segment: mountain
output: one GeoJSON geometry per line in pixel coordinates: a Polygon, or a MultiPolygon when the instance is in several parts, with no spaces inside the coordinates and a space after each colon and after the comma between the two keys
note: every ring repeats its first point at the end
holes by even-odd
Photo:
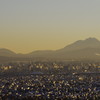
{"type": "Polygon", "coordinates": [[[89,38],[85,40],[81,40],[74,42],[74,43],[67,46],[61,49],[56,51],[58,56],[59,54],[60,56],[61,57],[65,59],[70,59],[68,58],[73,59],[83,59],[81,58],[88,59],[94,59],[98,58],[97,55],[98,54],[100,54],[100,41],[95,38],[89,38]]]}
{"type": "Polygon", "coordinates": [[[58,50],[52,51],[36,51],[31,53],[31,57],[39,57],[57,59],[66,59],[64,60],[71,59],[99,59],[100,49],[100,41],[95,38],[88,38],[84,40],[79,40],[69,45],[64,47],[64,48],[58,50]]]}
{"type": "Polygon", "coordinates": [[[100,59],[100,41],[95,38],[88,38],[84,40],[79,40],[69,45],[64,47],[64,48],[57,50],[42,50],[34,51],[30,53],[26,54],[17,54],[9,50],[5,49],[0,49],[0,56],[10,57],[14,57],[18,59],[20,58],[22,59],[29,58],[36,59],[34,58],[47,59],[53,59],[57,60],[55,59],[66,60],[73,60],[71,59],[79,60],[83,59],[96,60],[100,59]]]}
{"type": "Polygon", "coordinates": [[[0,56],[10,57],[14,56],[12,57],[16,56],[16,53],[12,51],[7,49],[1,48],[0,51],[0,56]]]}
{"type": "Polygon", "coordinates": [[[95,38],[89,38],[85,40],[81,40],[74,42],[74,43],[67,46],[62,49],[58,50],[59,51],[69,51],[81,49],[88,48],[100,48],[100,41],[95,38]]]}

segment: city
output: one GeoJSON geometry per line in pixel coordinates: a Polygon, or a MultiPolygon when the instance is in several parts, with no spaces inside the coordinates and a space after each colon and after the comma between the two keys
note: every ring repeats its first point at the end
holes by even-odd
{"type": "Polygon", "coordinates": [[[0,100],[100,100],[100,0],[0,0],[0,100]]]}
{"type": "Polygon", "coordinates": [[[0,98],[3,100],[46,100],[80,100],[99,100],[100,98],[100,63],[98,62],[79,62],[75,61],[75,62],[32,62],[23,62],[7,63],[3,65],[1,63],[0,67],[1,75],[2,75],[0,78],[0,98]]]}

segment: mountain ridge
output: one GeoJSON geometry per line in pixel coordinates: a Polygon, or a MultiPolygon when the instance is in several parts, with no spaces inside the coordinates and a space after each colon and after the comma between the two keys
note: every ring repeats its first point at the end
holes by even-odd
{"type": "Polygon", "coordinates": [[[56,50],[40,50],[34,51],[30,53],[24,54],[17,54],[14,52],[7,49],[0,49],[0,56],[11,57],[17,57],[26,58],[24,57],[29,58],[47,58],[45,59],[50,58],[52,58],[59,59],[57,58],[61,59],[59,58],[64,59],[69,59],[69,58],[71,59],[76,58],[74,59],[78,58],[76,59],[85,58],[91,58],[89,59],[98,57],[100,56],[95,54],[100,54],[100,41],[95,38],[88,38],[84,40],[79,40],[71,44],[66,46],[63,48],[56,50]]]}

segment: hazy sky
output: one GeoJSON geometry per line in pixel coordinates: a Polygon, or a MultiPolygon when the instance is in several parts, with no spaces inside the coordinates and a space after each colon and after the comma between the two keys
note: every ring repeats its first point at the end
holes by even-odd
{"type": "Polygon", "coordinates": [[[53,50],[61,48],[77,40],[84,39],[90,37],[95,37],[99,39],[100,39],[100,0],[0,0],[0,48],[7,48],[14,51],[18,53],[25,53],[30,52],[36,50],[42,50],[49,49],[53,50]]]}

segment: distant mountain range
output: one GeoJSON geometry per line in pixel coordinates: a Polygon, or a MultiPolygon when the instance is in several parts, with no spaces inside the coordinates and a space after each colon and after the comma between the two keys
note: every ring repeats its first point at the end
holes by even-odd
{"type": "Polygon", "coordinates": [[[57,50],[44,50],[34,51],[30,53],[26,54],[17,54],[14,52],[7,49],[0,49],[0,62],[2,58],[5,59],[6,57],[6,60],[10,58],[19,60],[20,59],[33,59],[37,58],[42,59],[53,59],[57,60],[55,59],[64,60],[79,60],[83,59],[82,60],[86,59],[91,60],[96,60],[100,59],[100,41],[95,38],[87,38],[89,39],[81,40],[77,41],[72,44],[69,45],[61,49],[57,50]]]}

